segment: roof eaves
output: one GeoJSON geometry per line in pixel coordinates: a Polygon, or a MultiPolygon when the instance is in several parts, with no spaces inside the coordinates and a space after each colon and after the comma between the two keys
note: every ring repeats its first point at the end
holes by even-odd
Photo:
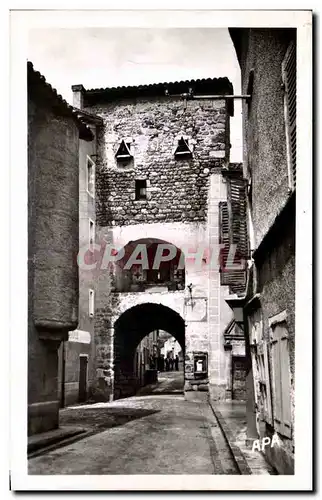
{"type": "MultiPolygon", "coordinates": [[[[212,95],[217,94],[225,96],[233,94],[233,88],[232,84],[227,77],[222,77],[218,78],[214,78],[168,82],[134,86],[126,86],[88,89],[83,92],[85,108],[93,106],[102,102],[111,102],[118,99],[122,99],[144,97],[163,96],[165,97],[178,94],[187,93],[191,90],[195,97],[199,95],[212,95]]],[[[229,99],[228,105],[231,116],[233,116],[233,102],[229,99]]]]}
{"type": "Polygon", "coordinates": [[[88,123],[100,126],[101,125],[103,125],[103,118],[97,115],[83,110],[76,107],[73,107],[73,111],[79,120],[83,123],[88,124],[88,123]]]}
{"type": "Polygon", "coordinates": [[[27,64],[28,88],[28,93],[35,96],[38,99],[43,98],[48,103],[49,103],[56,113],[72,118],[78,127],[80,139],[91,141],[94,137],[92,132],[87,124],[82,122],[76,115],[73,107],[64,100],[61,95],[58,94],[57,90],[50,85],[42,74],[34,69],[32,62],[28,61],[27,64]]]}
{"type": "Polygon", "coordinates": [[[179,85],[191,84],[191,85],[195,84],[218,83],[227,83],[231,84],[227,77],[220,77],[218,78],[215,77],[211,78],[195,79],[167,82],[163,82],[148,84],[127,86],[123,86],[100,88],[85,89],[85,93],[93,93],[121,91],[128,91],[136,89],[140,90],[145,89],[150,89],[154,88],[157,89],[158,87],[163,88],[168,86],[179,85]]]}

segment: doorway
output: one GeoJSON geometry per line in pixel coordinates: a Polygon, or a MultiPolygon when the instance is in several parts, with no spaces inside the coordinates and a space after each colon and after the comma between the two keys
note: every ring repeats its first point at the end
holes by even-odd
{"type": "Polygon", "coordinates": [[[246,358],[243,356],[237,356],[232,358],[232,400],[246,400],[246,358]]]}
{"type": "Polygon", "coordinates": [[[88,355],[82,355],[82,353],[79,357],[79,402],[85,402],[87,398],[87,375],[88,359],[88,355]]]}

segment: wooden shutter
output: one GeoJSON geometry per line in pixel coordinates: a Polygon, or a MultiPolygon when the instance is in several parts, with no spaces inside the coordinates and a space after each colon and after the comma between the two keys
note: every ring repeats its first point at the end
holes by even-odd
{"type": "Polygon", "coordinates": [[[289,164],[290,186],[294,189],[296,185],[296,101],[297,97],[296,86],[296,44],[293,40],[289,46],[282,64],[282,77],[284,85],[285,93],[284,105],[285,109],[286,133],[288,162],[289,164]]]}
{"type": "Polygon", "coordinates": [[[265,419],[271,426],[273,422],[272,411],[271,388],[270,381],[269,362],[268,353],[268,345],[266,341],[263,341],[263,345],[264,365],[265,375],[266,387],[267,409],[267,411],[265,417],[265,419]]]}
{"type": "Polygon", "coordinates": [[[261,408],[262,414],[262,418],[267,422],[272,425],[272,405],[271,400],[270,379],[269,374],[268,353],[268,349],[267,342],[263,340],[260,340],[257,346],[257,359],[259,370],[259,386],[263,407],[261,408]]]}
{"type": "Polygon", "coordinates": [[[243,269],[233,270],[228,271],[227,279],[231,288],[231,291],[235,293],[243,293],[246,285],[246,262],[249,254],[248,249],[247,215],[246,196],[246,189],[245,182],[242,178],[234,177],[230,177],[228,184],[228,196],[230,203],[231,213],[230,236],[230,242],[236,246],[236,253],[234,261],[235,264],[240,264],[244,261],[243,269]]]}
{"type": "Polygon", "coordinates": [[[225,246],[220,248],[220,269],[221,285],[228,285],[228,274],[226,270],[226,264],[228,256],[229,250],[229,221],[228,202],[219,202],[219,244],[225,246]]]}
{"type": "Polygon", "coordinates": [[[276,329],[278,329],[280,350],[281,368],[281,380],[282,402],[282,432],[284,436],[291,437],[291,403],[290,396],[291,392],[290,373],[289,351],[288,346],[288,334],[285,321],[284,323],[277,324],[276,329]]]}
{"type": "Polygon", "coordinates": [[[291,437],[291,418],[290,395],[291,388],[290,383],[289,363],[288,344],[287,345],[288,339],[286,325],[282,323],[272,326],[271,345],[273,380],[274,421],[274,428],[281,434],[287,437],[291,437]]]}
{"type": "Polygon", "coordinates": [[[275,327],[272,331],[271,342],[272,368],[273,376],[273,391],[274,419],[274,427],[277,431],[281,433],[282,419],[282,408],[281,385],[281,379],[280,356],[279,341],[275,327]]]}
{"type": "MultiPolygon", "coordinates": [[[[251,357],[253,378],[254,390],[254,396],[256,407],[259,403],[258,398],[258,372],[256,360],[257,357],[255,349],[251,349],[251,357]]],[[[254,340],[257,339],[257,332],[256,317],[254,312],[251,316],[248,316],[248,327],[250,334],[250,339],[251,345],[255,346],[254,340]]]]}
{"type": "Polygon", "coordinates": [[[248,258],[248,248],[247,225],[246,189],[245,183],[243,179],[231,178],[229,184],[229,192],[231,204],[232,221],[231,230],[232,231],[231,238],[232,243],[237,245],[238,256],[240,260],[248,258]]]}

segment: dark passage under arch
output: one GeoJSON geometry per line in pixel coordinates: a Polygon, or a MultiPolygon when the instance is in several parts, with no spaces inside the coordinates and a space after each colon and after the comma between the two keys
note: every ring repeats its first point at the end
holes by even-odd
{"type": "Polygon", "coordinates": [[[146,303],[132,307],[123,313],[114,324],[114,399],[135,395],[137,387],[137,381],[134,372],[134,359],[135,351],[138,345],[144,337],[154,330],[164,330],[171,334],[180,344],[184,354],[185,349],[185,324],[183,318],[176,312],[170,308],[161,304],[146,303]]]}

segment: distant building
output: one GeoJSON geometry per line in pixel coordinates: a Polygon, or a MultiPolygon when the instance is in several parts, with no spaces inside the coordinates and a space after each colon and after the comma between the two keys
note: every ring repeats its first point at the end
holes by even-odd
{"type": "Polygon", "coordinates": [[[296,180],[296,29],[260,29],[232,28],[230,32],[241,68],[242,84],[242,93],[250,96],[243,103],[244,155],[244,177],[247,183],[248,199],[248,221],[251,255],[248,274],[247,288],[244,299],[232,298],[227,301],[235,311],[235,319],[245,331],[247,352],[248,433],[250,441],[259,437],[277,437],[280,446],[266,447],[265,451],[267,458],[280,474],[294,474],[294,402],[295,366],[294,362],[295,344],[295,202],[296,180]]]}
{"type": "MultiPolygon", "coordinates": [[[[177,355],[181,354],[181,358],[182,358],[182,349],[179,343],[175,338],[168,334],[167,333],[167,337],[163,337],[163,345],[161,349],[160,348],[160,352],[166,359],[166,357],[174,359],[176,355],[177,355]]],[[[160,338],[161,336],[163,332],[160,332],[160,338]]]]}
{"type": "Polygon", "coordinates": [[[134,361],[134,370],[136,378],[137,384],[137,389],[149,383],[157,381],[158,357],[158,338],[159,332],[156,330],[151,332],[146,336],[142,340],[137,347],[135,352],[134,361]],[[152,377],[150,373],[151,369],[154,372],[152,377]]]}
{"type": "Polygon", "coordinates": [[[78,241],[78,186],[79,140],[90,141],[94,138],[89,128],[77,118],[72,109],[46,81],[44,77],[28,62],[27,70],[28,74],[28,434],[34,434],[58,428],[58,417],[59,401],[57,391],[58,363],[58,350],[60,343],[68,338],[68,331],[76,328],[78,321],[78,268],[77,263],[78,241]]]}

